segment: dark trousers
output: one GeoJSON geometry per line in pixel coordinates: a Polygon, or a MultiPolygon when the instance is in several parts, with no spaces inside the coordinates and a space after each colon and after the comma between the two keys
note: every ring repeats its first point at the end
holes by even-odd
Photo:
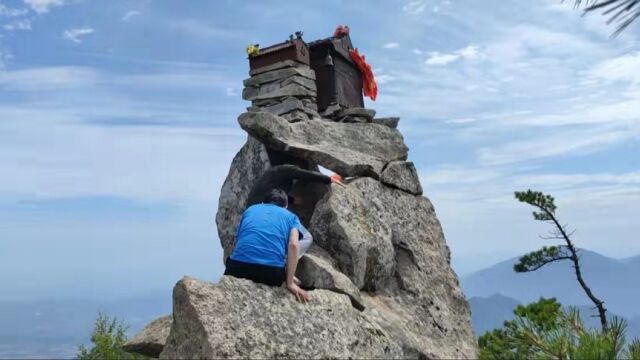
{"type": "Polygon", "coordinates": [[[226,262],[226,269],[224,275],[229,275],[238,278],[248,279],[258,283],[260,283],[271,286],[280,286],[285,280],[286,275],[285,268],[256,264],[246,263],[228,258],[226,262]]]}

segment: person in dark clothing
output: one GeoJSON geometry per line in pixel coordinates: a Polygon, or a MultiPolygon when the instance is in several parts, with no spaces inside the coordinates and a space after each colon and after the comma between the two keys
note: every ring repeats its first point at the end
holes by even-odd
{"type": "Polygon", "coordinates": [[[263,203],[250,206],[243,214],[237,233],[237,241],[234,250],[226,262],[225,275],[248,279],[253,281],[271,286],[279,286],[284,282],[288,290],[295,296],[298,301],[305,302],[309,300],[308,294],[298,286],[294,280],[294,276],[299,258],[299,237],[302,226],[297,216],[287,210],[288,202],[288,195],[282,189],[273,189],[266,196],[263,203]]]}
{"type": "MultiPolygon", "coordinates": [[[[295,204],[295,198],[289,196],[293,187],[295,181],[305,183],[325,183],[323,184],[337,183],[342,185],[341,178],[339,175],[328,176],[320,172],[303,169],[297,165],[289,164],[275,166],[266,171],[256,182],[249,194],[247,202],[247,208],[253,205],[263,202],[264,194],[270,190],[276,188],[284,190],[288,197],[288,204],[295,204]]],[[[305,227],[301,225],[300,244],[299,259],[309,249],[313,242],[313,238],[311,234],[305,227]]]]}
{"type": "Polygon", "coordinates": [[[247,207],[262,202],[264,194],[271,189],[278,188],[283,190],[289,195],[295,180],[308,183],[320,183],[329,184],[332,182],[340,183],[341,178],[338,176],[331,177],[316,171],[307,170],[303,169],[296,165],[288,164],[274,166],[266,171],[254,185],[249,194],[247,202],[247,207]]]}

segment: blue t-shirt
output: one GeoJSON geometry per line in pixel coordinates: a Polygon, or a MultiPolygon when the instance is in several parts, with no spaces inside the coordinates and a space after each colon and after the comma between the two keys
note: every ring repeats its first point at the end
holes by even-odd
{"type": "Polygon", "coordinates": [[[302,238],[302,226],[297,216],[283,207],[272,204],[256,204],[245,210],[237,231],[235,248],[230,257],[234,260],[249,263],[280,267],[285,267],[289,236],[291,229],[296,228],[302,238]]]}

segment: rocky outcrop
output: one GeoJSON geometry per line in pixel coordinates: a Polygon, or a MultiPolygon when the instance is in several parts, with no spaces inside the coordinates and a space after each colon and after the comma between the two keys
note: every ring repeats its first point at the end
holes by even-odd
{"type": "Polygon", "coordinates": [[[223,256],[225,260],[230,254],[235,244],[235,236],[249,193],[255,182],[258,179],[271,167],[269,157],[265,146],[254,138],[249,136],[245,144],[234,158],[231,165],[231,169],[221,189],[216,217],[216,221],[219,237],[224,251],[223,256]]]}
{"type": "Polygon", "coordinates": [[[374,123],[384,125],[394,129],[398,126],[400,118],[398,117],[387,117],[385,118],[375,118],[371,121],[374,123]]]}
{"type": "Polygon", "coordinates": [[[131,339],[127,341],[123,347],[124,350],[129,352],[136,353],[153,358],[158,358],[164,347],[170,332],[173,319],[171,314],[155,320],[149,324],[140,332],[131,339]]]}
{"type": "Polygon", "coordinates": [[[380,180],[384,184],[410,193],[416,195],[422,195],[423,190],[419,180],[416,168],[412,162],[400,161],[395,161],[390,163],[389,163],[382,173],[380,180]]]}
{"type": "Polygon", "coordinates": [[[249,112],[241,115],[238,120],[242,128],[251,135],[257,138],[268,147],[291,155],[309,160],[326,168],[332,169],[344,176],[369,176],[378,178],[386,164],[395,160],[405,160],[408,154],[408,150],[401,135],[397,130],[384,126],[368,123],[339,123],[328,121],[307,121],[291,123],[280,117],[263,112],[249,112]]]}
{"type": "MultiPolygon", "coordinates": [[[[222,188],[216,221],[225,259],[233,249],[237,227],[253,184],[272,166],[290,162],[309,169],[324,167],[343,175],[345,184],[294,184],[292,191],[300,201],[291,206],[314,237],[314,245],[300,260],[296,275],[313,297],[308,304],[301,304],[283,287],[271,288],[245,280],[224,276],[217,285],[185,277],[175,286],[173,298],[173,323],[159,358],[424,358],[477,358],[476,340],[470,322],[470,310],[450,263],[450,253],[433,206],[423,192],[415,166],[408,159],[408,149],[397,127],[399,118],[376,118],[373,110],[330,104],[320,117],[317,113],[314,73],[307,65],[285,61],[251,71],[251,78],[245,80],[244,98],[252,100],[252,106],[237,120],[250,137],[235,158],[222,188]]],[[[130,342],[128,349],[156,356],[170,322],[165,321],[152,324],[130,342]]]]}
{"type": "Polygon", "coordinates": [[[353,308],[347,296],[326,290],[312,291],[312,301],[306,304],[299,303],[283,288],[272,288],[246,280],[224,276],[217,285],[185,277],[175,286],[173,296],[174,306],[173,311],[175,320],[163,351],[160,355],[160,359],[191,359],[248,358],[264,359],[285,358],[297,359],[308,358],[328,358],[345,359],[349,358],[386,359],[403,357],[402,348],[373,320],[353,308]]]}
{"type": "Polygon", "coordinates": [[[312,251],[303,256],[299,262],[296,274],[304,288],[319,289],[326,289],[349,296],[352,304],[357,310],[364,310],[363,301],[359,290],[346,275],[335,269],[333,262],[325,255],[321,253],[312,251]]]}
{"type": "Polygon", "coordinates": [[[382,327],[407,349],[436,358],[474,357],[476,344],[470,321],[470,311],[455,275],[450,266],[449,253],[441,227],[432,205],[427,198],[388,187],[371,178],[359,178],[348,183],[346,187],[333,185],[331,191],[317,204],[310,228],[318,245],[336,259],[338,266],[355,284],[375,296],[363,297],[366,312],[370,312],[382,327]]]}

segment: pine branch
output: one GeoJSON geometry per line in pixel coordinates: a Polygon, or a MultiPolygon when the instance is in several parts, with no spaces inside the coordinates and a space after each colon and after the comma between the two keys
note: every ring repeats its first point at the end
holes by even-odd
{"type": "Polygon", "coordinates": [[[612,35],[614,37],[618,35],[623,31],[640,16],[640,0],[575,0],[575,7],[577,8],[584,4],[584,12],[601,11],[604,16],[609,16],[607,24],[617,23],[617,28],[612,35]]]}

